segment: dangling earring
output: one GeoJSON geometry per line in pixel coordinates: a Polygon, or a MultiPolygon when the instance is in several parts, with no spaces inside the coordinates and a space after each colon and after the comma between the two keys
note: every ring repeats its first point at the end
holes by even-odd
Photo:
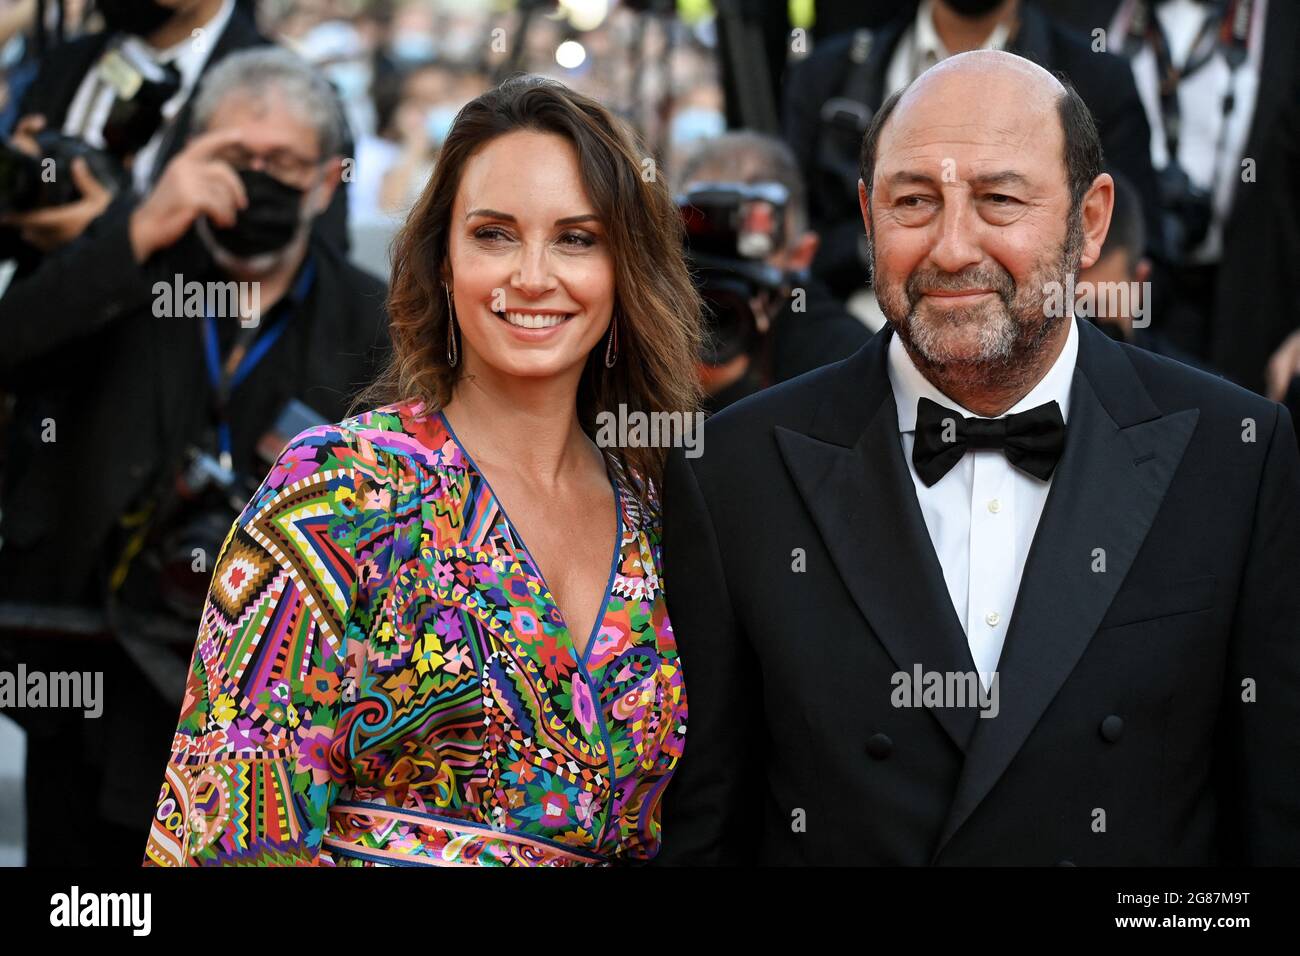
{"type": "Polygon", "coordinates": [[[444,284],[444,289],[447,298],[448,314],[447,359],[450,367],[455,367],[458,362],[458,355],[455,332],[455,316],[452,308],[451,295],[448,285],[444,284]]]}
{"type": "Polygon", "coordinates": [[[607,343],[607,347],[605,357],[605,368],[612,368],[616,362],[618,349],[617,328],[617,312],[611,317],[610,333],[607,343]]]}

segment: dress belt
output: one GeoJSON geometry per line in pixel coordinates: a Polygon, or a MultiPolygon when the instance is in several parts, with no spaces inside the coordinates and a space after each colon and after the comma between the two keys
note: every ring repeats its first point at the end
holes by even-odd
{"type": "MultiPolygon", "coordinates": [[[[383,865],[410,866],[578,866],[604,865],[610,862],[599,855],[574,848],[565,849],[547,840],[448,817],[376,804],[337,800],[329,809],[330,827],[323,839],[323,849],[333,855],[383,865]]],[[[335,863],[322,852],[322,863],[335,863]]]]}

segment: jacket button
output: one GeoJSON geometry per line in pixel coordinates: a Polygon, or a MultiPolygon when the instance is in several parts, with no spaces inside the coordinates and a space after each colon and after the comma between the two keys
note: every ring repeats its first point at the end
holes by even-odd
{"type": "Polygon", "coordinates": [[[887,758],[892,753],[893,745],[890,737],[882,733],[877,733],[868,739],[866,743],[866,748],[869,755],[875,759],[880,760],[887,758]]]}
{"type": "Polygon", "coordinates": [[[1120,737],[1123,730],[1123,720],[1118,716],[1114,715],[1110,715],[1103,720],[1100,726],[1100,732],[1102,737],[1108,742],[1115,743],[1120,737]]]}

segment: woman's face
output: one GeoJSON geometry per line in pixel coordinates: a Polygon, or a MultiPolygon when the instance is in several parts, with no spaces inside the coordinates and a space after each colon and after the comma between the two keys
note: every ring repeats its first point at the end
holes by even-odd
{"type": "Polygon", "coordinates": [[[580,372],[586,357],[607,332],[615,301],[614,266],[606,235],[582,184],[576,150],[568,140],[556,134],[519,131],[496,137],[466,161],[451,214],[449,249],[453,302],[467,373],[490,370],[508,376],[539,378],[580,372]]]}

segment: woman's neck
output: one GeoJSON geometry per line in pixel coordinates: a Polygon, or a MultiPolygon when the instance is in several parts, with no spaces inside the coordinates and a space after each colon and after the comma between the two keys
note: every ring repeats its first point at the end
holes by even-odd
{"type": "Polygon", "coordinates": [[[575,406],[580,368],[577,374],[544,378],[528,378],[498,374],[467,353],[462,356],[467,363],[464,374],[443,411],[457,436],[480,464],[485,460],[551,490],[560,486],[597,450],[582,429],[575,406]]]}

